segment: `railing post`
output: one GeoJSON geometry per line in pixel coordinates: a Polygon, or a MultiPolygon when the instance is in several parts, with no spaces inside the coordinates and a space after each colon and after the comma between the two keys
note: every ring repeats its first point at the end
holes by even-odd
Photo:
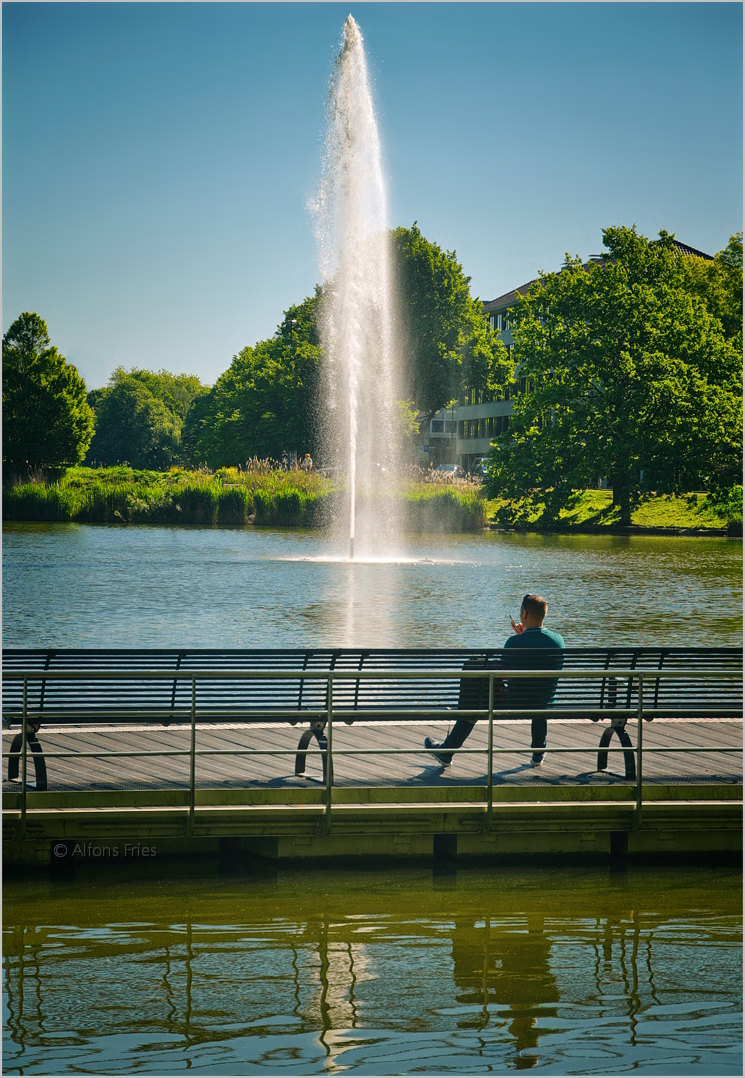
{"type": "Polygon", "coordinates": [[[642,804],[642,748],[643,736],[642,732],[643,728],[643,677],[640,673],[639,677],[638,700],[637,727],[637,770],[636,793],[636,806],[637,826],[641,820],[642,804]]]}
{"type": "Polygon", "coordinates": [[[492,824],[493,792],[493,713],[494,691],[494,676],[492,672],[489,678],[489,696],[488,739],[487,762],[488,773],[487,778],[487,830],[491,830],[492,824]]]}
{"type": "Polygon", "coordinates": [[[326,772],[325,833],[330,833],[331,818],[332,762],[332,733],[333,711],[333,675],[329,674],[328,679],[327,722],[326,772]]]}
{"type": "Polygon", "coordinates": [[[23,682],[22,732],[22,779],[21,802],[21,838],[25,840],[26,834],[27,785],[27,679],[24,675],[23,682]]]}
{"type": "Polygon", "coordinates": [[[190,783],[188,834],[193,836],[194,826],[195,802],[195,758],[196,736],[196,678],[192,677],[191,721],[190,765],[190,783]]]}

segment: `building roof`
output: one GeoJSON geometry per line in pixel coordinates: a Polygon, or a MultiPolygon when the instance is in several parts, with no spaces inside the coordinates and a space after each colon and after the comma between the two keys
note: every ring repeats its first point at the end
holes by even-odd
{"type": "Polygon", "coordinates": [[[674,238],[673,244],[677,250],[684,255],[692,257],[698,257],[707,260],[713,260],[714,257],[679,241],[674,238]]]}
{"type": "MultiPolygon", "coordinates": [[[[524,296],[533,283],[540,278],[535,278],[530,281],[492,300],[483,303],[483,312],[486,314],[507,308],[515,304],[519,296],[524,296]]],[[[714,260],[712,256],[677,240],[673,240],[674,247],[684,256],[702,258],[706,260],[714,260]]],[[[590,260],[584,264],[585,269],[591,264],[602,262],[602,256],[591,256],[590,260]]],[[[655,244],[660,241],[651,241],[655,244]]]]}

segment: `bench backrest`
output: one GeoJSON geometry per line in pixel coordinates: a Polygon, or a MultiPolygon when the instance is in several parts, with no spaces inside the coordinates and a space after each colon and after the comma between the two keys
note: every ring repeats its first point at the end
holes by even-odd
{"type": "MultiPolygon", "coordinates": [[[[480,668],[498,673],[505,668],[502,649],[341,649],[169,650],[7,650],[3,651],[3,673],[20,670],[56,673],[82,671],[120,672],[155,671],[300,671],[457,670],[480,668]]],[[[645,678],[644,715],[648,716],[682,713],[704,717],[742,716],[742,650],[735,648],[618,647],[569,648],[564,651],[563,670],[639,670],[652,675],[659,670],[710,670],[728,673],[724,679],[645,678]]],[[[190,678],[136,679],[29,679],[26,705],[32,722],[47,725],[88,722],[151,722],[188,721],[192,689],[190,678]]],[[[282,680],[200,680],[197,687],[198,721],[271,720],[303,721],[327,709],[327,681],[299,677],[282,680]]],[[[488,679],[454,678],[403,680],[357,678],[334,681],[333,709],[357,712],[375,709],[391,719],[408,709],[484,710],[488,705],[488,679]]],[[[569,679],[559,679],[552,707],[575,715],[589,709],[637,708],[638,681],[634,678],[569,679]]],[[[3,725],[21,724],[23,681],[5,679],[3,685],[3,725]]],[[[498,686],[493,705],[505,707],[505,698],[498,686]]]]}

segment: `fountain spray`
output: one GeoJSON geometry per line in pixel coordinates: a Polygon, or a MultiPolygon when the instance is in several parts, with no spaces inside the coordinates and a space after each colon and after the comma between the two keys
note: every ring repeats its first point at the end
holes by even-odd
{"type": "Polygon", "coordinates": [[[356,525],[365,549],[391,540],[396,528],[370,496],[371,485],[383,470],[392,475],[396,405],[390,306],[389,234],[381,146],[374,109],[362,35],[351,14],[344,23],[343,38],[330,86],[322,182],[312,208],[317,216],[324,284],[319,326],[327,364],[326,410],[330,429],[326,433],[327,455],[345,455],[348,465],[350,559],[354,558],[356,525]],[[360,480],[366,488],[366,500],[358,507],[360,480]]]}

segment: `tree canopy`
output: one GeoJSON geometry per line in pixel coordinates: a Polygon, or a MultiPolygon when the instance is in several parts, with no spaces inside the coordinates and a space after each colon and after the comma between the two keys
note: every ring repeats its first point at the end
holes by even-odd
{"type": "Polygon", "coordinates": [[[718,253],[712,261],[692,257],[683,259],[682,265],[685,287],[703,300],[708,311],[721,322],[726,337],[733,340],[742,352],[743,316],[743,237],[741,231],[731,237],[726,248],[718,253]]]}
{"type": "Polygon", "coordinates": [[[127,371],[119,366],[113,373],[107,387],[89,392],[88,399],[96,414],[96,431],[87,456],[88,461],[108,465],[127,462],[134,468],[164,469],[182,461],[180,438],[184,418],[192,401],[207,390],[197,377],[184,374],[174,375],[164,370],[153,372],[137,368],[127,371]]]}
{"type": "Polygon", "coordinates": [[[33,468],[74,464],[82,460],[93,435],[95,417],[87,402],[85,382],[51,343],[46,324],[37,313],[23,312],[13,323],[3,337],[3,464],[13,468],[33,468]]]}
{"type": "Polygon", "coordinates": [[[470,295],[470,278],[464,274],[455,252],[445,252],[424,237],[415,222],[411,229],[397,228],[392,234],[399,309],[398,337],[404,364],[404,374],[418,408],[429,415],[458,397],[467,385],[495,393],[509,381],[513,371],[504,346],[483,315],[481,302],[470,295]]]}
{"type": "MultiPolygon", "coordinates": [[[[278,458],[283,450],[311,453],[315,457],[321,450],[322,433],[319,418],[319,386],[323,357],[318,331],[318,315],[325,296],[319,286],[314,295],[288,309],[273,338],[243,348],[207,395],[193,399],[182,434],[182,452],[194,464],[205,462],[212,467],[235,465],[255,456],[278,458]]],[[[416,409],[432,414],[456,398],[467,385],[494,391],[508,381],[512,372],[506,350],[483,316],[480,302],[470,296],[470,278],[465,276],[454,252],[445,252],[425,238],[415,224],[411,229],[398,228],[391,235],[398,303],[397,339],[404,366],[403,390],[411,401],[398,401],[394,425],[404,446],[410,438],[416,409]]]]}
{"type": "Polygon", "coordinates": [[[511,431],[499,439],[492,454],[490,473],[491,492],[518,496],[536,490],[547,491],[549,511],[555,512],[567,502],[569,493],[599,476],[610,477],[623,524],[630,523],[630,501],[639,490],[724,489],[742,481],[742,245],[736,236],[712,264],[681,256],[668,232],[652,243],[631,228],[616,227],[602,232],[607,254],[600,264],[582,265],[581,259],[568,257],[562,272],[542,275],[511,312],[516,358],[527,391],[515,397],[511,431]],[[737,304],[738,248],[739,252],[739,315],[737,304]]]}
{"type": "Polygon", "coordinates": [[[243,348],[207,395],[195,399],[187,415],[183,435],[183,450],[193,464],[205,462],[211,467],[234,466],[255,456],[279,458],[283,450],[316,453],[318,441],[316,417],[320,348],[317,333],[316,314],[320,293],[318,289],[315,295],[288,309],[273,338],[243,348]]]}

